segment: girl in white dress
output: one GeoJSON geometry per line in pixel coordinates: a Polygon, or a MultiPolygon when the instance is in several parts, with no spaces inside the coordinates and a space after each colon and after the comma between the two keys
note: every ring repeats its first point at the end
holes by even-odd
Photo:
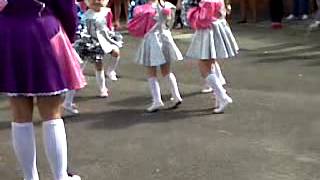
{"type": "Polygon", "coordinates": [[[123,45],[122,36],[117,32],[115,32],[112,23],[113,16],[110,8],[105,7],[109,1],[107,0],[85,0],[86,3],[89,9],[84,13],[84,21],[85,27],[82,34],[81,38],[76,43],[76,48],[79,54],[83,60],[88,60],[94,61],[96,73],[95,71],[98,87],[100,92],[99,97],[108,97],[108,89],[106,83],[103,61],[106,55],[111,55],[111,62],[109,68],[108,66],[107,74],[111,80],[116,81],[117,79],[115,70],[117,66],[120,59],[120,49],[123,45]]]}
{"type": "Polygon", "coordinates": [[[221,60],[227,59],[233,57],[237,54],[239,49],[235,39],[227,22],[225,18],[226,16],[226,10],[225,5],[223,0],[203,0],[199,2],[199,7],[193,8],[188,12],[188,19],[192,28],[196,30],[193,36],[192,41],[188,50],[186,56],[192,59],[198,60],[199,67],[202,77],[206,79],[207,83],[212,87],[215,93],[217,102],[217,106],[214,110],[214,113],[223,113],[228,104],[232,103],[232,100],[226,92],[221,80],[214,69],[216,67],[215,64],[217,59],[221,60]]]}
{"type": "MultiPolygon", "coordinates": [[[[167,79],[170,86],[172,96],[175,104],[174,107],[178,107],[182,101],[178,87],[176,78],[170,69],[170,62],[177,60],[182,60],[183,56],[173,40],[171,33],[169,29],[169,23],[170,23],[175,6],[168,2],[165,2],[161,0],[150,0],[147,4],[138,6],[134,9],[134,13],[133,17],[132,22],[136,21],[136,18],[148,18],[152,20],[152,25],[150,26],[150,23],[142,23],[136,27],[146,26],[145,27],[147,30],[143,37],[142,41],[139,48],[137,52],[136,62],[146,67],[149,85],[153,100],[152,105],[147,108],[147,112],[153,112],[158,111],[160,107],[164,106],[163,101],[162,103],[160,88],[157,76],[157,67],[160,67],[161,72],[163,77],[167,79]],[[149,26],[149,30],[147,26],[149,26]]],[[[130,27],[130,21],[128,27],[130,34],[135,34],[130,27]]]]}

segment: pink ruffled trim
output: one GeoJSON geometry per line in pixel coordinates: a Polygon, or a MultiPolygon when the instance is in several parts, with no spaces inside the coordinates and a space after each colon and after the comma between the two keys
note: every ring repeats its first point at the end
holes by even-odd
{"type": "Polygon", "coordinates": [[[207,29],[211,27],[212,22],[213,22],[220,18],[221,14],[220,13],[221,8],[223,7],[223,3],[221,2],[215,2],[201,1],[199,5],[199,7],[192,8],[188,11],[187,16],[189,22],[191,27],[194,29],[207,29]]]}
{"type": "Polygon", "coordinates": [[[75,90],[83,88],[86,84],[86,81],[81,69],[80,66],[79,62],[81,61],[79,56],[74,49],[71,44],[65,33],[61,30],[60,30],[58,34],[54,37],[51,39],[51,43],[57,57],[59,65],[62,70],[63,75],[64,75],[67,82],[67,89],[71,90],[75,90]]]}
{"type": "Polygon", "coordinates": [[[54,91],[56,92],[40,93],[6,93],[8,97],[9,96],[11,97],[22,96],[32,97],[39,96],[53,96],[61,94],[66,92],[70,90],[67,89],[62,89],[64,90],[54,91]]]}

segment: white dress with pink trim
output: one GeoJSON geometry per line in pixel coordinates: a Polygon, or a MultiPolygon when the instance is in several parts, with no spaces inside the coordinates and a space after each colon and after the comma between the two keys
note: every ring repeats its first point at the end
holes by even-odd
{"type": "MultiPolygon", "coordinates": [[[[183,60],[183,57],[180,51],[176,45],[167,24],[169,20],[168,17],[172,16],[173,11],[171,10],[176,7],[169,2],[165,2],[164,7],[158,4],[153,4],[148,7],[154,8],[156,12],[154,18],[156,22],[149,32],[145,35],[138,49],[136,59],[136,63],[146,66],[158,66],[178,60],[183,60]]],[[[151,13],[146,14],[151,16],[151,13]]]]}
{"type": "Polygon", "coordinates": [[[193,36],[192,40],[186,55],[188,59],[192,59],[196,60],[203,59],[201,60],[214,59],[225,59],[233,57],[238,54],[239,48],[235,38],[231,31],[230,27],[225,19],[226,13],[224,2],[223,0],[202,0],[197,8],[198,9],[191,9],[188,13],[189,22],[194,25],[193,27],[196,31],[193,36]]]}

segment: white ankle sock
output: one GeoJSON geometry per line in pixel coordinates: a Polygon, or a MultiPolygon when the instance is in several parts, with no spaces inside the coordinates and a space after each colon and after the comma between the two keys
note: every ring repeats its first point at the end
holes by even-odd
{"type": "Polygon", "coordinates": [[[13,148],[17,158],[23,171],[24,177],[25,180],[39,180],[39,178],[36,163],[36,148],[35,139],[34,128],[33,123],[17,123],[13,122],[12,125],[12,138],[13,148]]]}
{"type": "Polygon", "coordinates": [[[76,90],[70,90],[66,92],[64,101],[64,105],[67,106],[71,107],[73,103],[75,94],[76,94],[76,90]]]}
{"type": "Polygon", "coordinates": [[[67,143],[65,130],[64,123],[62,119],[54,119],[56,120],[52,120],[44,122],[43,123],[43,137],[45,148],[46,155],[52,170],[54,177],[55,180],[65,180],[68,178],[67,171],[67,143]]]}
{"type": "Polygon", "coordinates": [[[116,73],[116,70],[120,60],[120,56],[116,57],[111,57],[111,62],[109,64],[107,72],[110,73],[116,73]]]}
{"type": "Polygon", "coordinates": [[[219,62],[215,62],[214,66],[213,66],[212,70],[216,75],[219,79],[222,85],[225,85],[226,83],[226,81],[223,75],[219,64],[217,63],[219,62]]]}
{"type": "Polygon", "coordinates": [[[169,73],[166,77],[167,78],[169,83],[172,96],[175,100],[176,101],[182,101],[182,100],[178,87],[176,78],[174,74],[173,73],[169,73]]]}
{"type": "Polygon", "coordinates": [[[96,71],[96,80],[100,91],[101,90],[107,89],[106,84],[106,80],[104,70],[100,71],[96,71]]]}
{"type": "Polygon", "coordinates": [[[161,104],[163,103],[161,97],[161,92],[159,83],[157,78],[156,77],[152,77],[148,79],[150,89],[153,100],[153,103],[157,103],[161,104]]]}

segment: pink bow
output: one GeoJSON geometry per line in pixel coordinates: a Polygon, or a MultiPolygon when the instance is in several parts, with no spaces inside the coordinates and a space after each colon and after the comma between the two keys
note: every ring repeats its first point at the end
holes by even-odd
{"type": "Polygon", "coordinates": [[[137,6],[134,10],[134,14],[133,19],[129,21],[127,26],[128,28],[129,33],[133,36],[137,37],[142,38],[147,34],[156,23],[156,22],[153,17],[156,15],[156,12],[154,8],[152,8],[151,4],[144,4],[146,5],[137,6]]]}
{"type": "Polygon", "coordinates": [[[220,10],[222,7],[222,3],[220,2],[212,2],[202,1],[201,3],[200,1],[199,7],[192,8],[188,11],[187,16],[189,22],[191,27],[194,29],[206,29],[211,27],[211,23],[217,20],[220,16],[220,10]]]}

